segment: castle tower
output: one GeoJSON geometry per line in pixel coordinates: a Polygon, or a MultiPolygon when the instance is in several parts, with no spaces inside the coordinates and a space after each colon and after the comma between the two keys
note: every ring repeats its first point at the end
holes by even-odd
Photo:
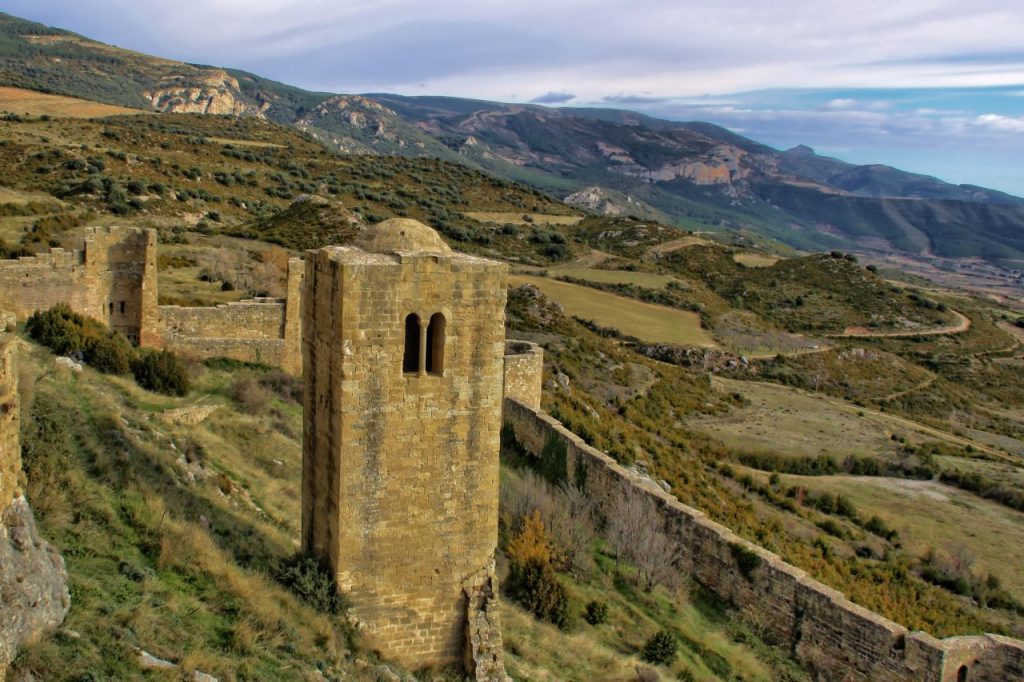
{"type": "Polygon", "coordinates": [[[302,533],[304,548],[330,565],[364,630],[364,641],[387,657],[414,668],[465,661],[470,587],[489,582],[497,536],[499,454],[507,266],[493,261],[452,252],[432,229],[412,220],[395,219],[371,227],[352,247],[330,247],[307,252],[303,315],[303,361],[306,390],[304,432],[302,533]]]}

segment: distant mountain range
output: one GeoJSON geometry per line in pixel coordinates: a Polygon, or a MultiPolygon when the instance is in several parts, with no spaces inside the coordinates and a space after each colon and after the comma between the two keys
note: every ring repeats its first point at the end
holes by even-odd
{"type": "Polygon", "coordinates": [[[408,97],[390,94],[342,95],[307,91],[238,70],[171,61],[110,46],[67,32],[0,13],[0,85],[15,86],[148,110],[259,117],[299,128],[343,152],[440,157],[539,187],[578,207],[605,214],[632,214],[698,230],[745,229],[799,248],[896,252],[952,258],[975,257],[1004,262],[1024,260],[1024,199],[980,187],[959,185],[881,165],[858,166],[818,155],[804,145],[782,152],[709,123],[667,121],[624,110],[593,108],[559,108],[444,97],[408,97]]]}

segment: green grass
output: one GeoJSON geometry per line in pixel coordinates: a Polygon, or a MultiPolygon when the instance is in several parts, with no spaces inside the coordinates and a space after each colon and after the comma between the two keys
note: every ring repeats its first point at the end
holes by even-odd
{"type": "Polygon", "coordinates": [[[514,285],[532,284],[563,306],[569,315],[592,321],[601,326],[617,329],[622,333],[645,341],[671,343],[680,345],[713,347],[715,343],[709,332],[702,328],[699,314],[695,313],[637,301],[587,287],[557,281],[541,277],[514,275],[509,279],[514,285]]]}
{"type": "Polygon", "coordinates": [[[810,491],[844,495],[851,500],[864,517],[877,515],[900,534],[901,545],[911,554],[920,558],[931,548],[948,556],[963,547],[975,558],[974,569],[977,575],[991,573],[999,577],[1007,590],[1019,600],[1024,601],[1024,566],[1010,549],[1024,546],[1024,514],[952,487],[929,481],[911,481],[902,479],[837,476],[811,477],[782,475],[785,485],[798,485],[810,491]]]}
{"type": "Polygon", "coordinates": [[[127,380],[99,375],[88,369],[79,375],[52,371],[53,356],[33,345],[21,358],[31,398],[23,400],[25,466],[30,478],[27,494],[35,509],[41,532],[65,556],[73,605],[63,629],[45,635],[20,653],[14,668],[43,679],[76,679],[87,674],[126,680],[142,674],[135,661],[135,646],[180,664],[186,672],[197,669],[224,679],[267,679],[311,673],[320,664],[339,672],[349,669],[344,621],[317,613],[267,576],[275,561],[294,553],[298,534],[301,418],[297,407],[269,398],[258,414],[244,414],[220,393],[234,378],[222,372],[207,371],[198,381],[200,389],[182,399],[160,397],[143,391],[127,380]],[[163,410],[213,401],[224,406],[197,426],[175,426],[153,417],[163,410]]]}
{"type": "MultiPolygon", "coordinates": [[[[816,457],[820,455],[832,455],[841,460],[848,456],[874,456],[882,458],[897,458],[900,444],[891,441],[892,425],[868,415],[858,416],[859,408],[821,394],[814,394],[771,384],[715,378],[714,385],[725,393],[740,393],[749,403],[724,415],[688,420],[688,427],[713,435],[731,447],[745,451],[777,452],[785,456],[798,457],[816,457]]],[[[920,433],[922,441],[927,434],[920,433]]]]}

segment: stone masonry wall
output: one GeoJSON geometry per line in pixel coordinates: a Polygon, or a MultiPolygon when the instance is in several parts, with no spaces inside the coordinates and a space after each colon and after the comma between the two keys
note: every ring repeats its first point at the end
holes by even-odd
{"type": "Polygon", "coordinates": [[[305,397],[302,536],[305,549],[329,562],[351,604],[350,612],[360,623],[367,646],[412,668],[464,662],[468,626],[465,581],[492,564],[497,539],[498,483],[507,266],[492,261],[456,254],[407,253],[388,255],[330,246],[308,254],[303,329],[305,397]],[[407,317],[413,313],[425,322],[437,314],[444,315],[443,362],[428,371],[403,371],[407,317]]]}
{"type": "Polygon", "coordinates": [[[222,357],[280,367],[292,373],[301,373],[301,302],[304,267],[301,259],[290,259],[288,268],[287,293],[285,299],[253,299],[207,307],[159,306],[159,333],[163,348],[195,357],[222,357]]]}
{"type": "Polygon", "coordinates": [[[143,345],[151,345],[155,342],[157,293],[156,270],[156,236],[154,231],[139,229],[90,228],[85,231],[80,250],[57,249],[35,256],[0,262],[0,308],[14,312],[21,320],[37,310],[47,309],[58,303],[67,303],[75,312],[95,318],[143,345]]]}
{"type": "Polygon", "coordinates": [[[971,682],[984,681],[1024,680],[1024,642],[992,635],[938,639],[924,633],[911,631],[847,600],[840,592],[829,588],[773,554],[737,536],[727,528],[706,518],[701,512],[685,505],[650,481],[627,471],[604,453],[589,446],[546,413],[510,397],[504,404],[504,422],[512,426],[520,444],[529,452],[538,456],[550,441],[566,446],[568,480],[583,480],[587,494],[604,514],[611,514],[622,500],[652,507],[663,522],[666,535],[677,540],[682,553],[678,568],[738,607],[746,617],[766,625],[780,641],[787,643],[794,656],[824,680],[862,680],[866,682],[956,682],[962,666],[971,682]],[[745,573],[736,557],[755,554],[757,566],[745,573]]]}
{"type": "Polygon", "coordinates": [[[21,466],[21,458],[19,440],[19,410],[15,361],[16,343],[14,336],[6,332],[0,332],[0,515],[6,510],[14,500],[22,495],[25,481],[21,466]]]}
{"type": "Polygon", "coordinates": [[[63,302],[75,312],[95,318],[144,347],[163,347],[198,357],[220,356],[277,366],[292,373],[301,373],[301,302],[304,266],[301,258],[289,260],[285,300],[258,299],[213,307],[158,306],[157,242],[154,230],[127,228],[87,228],[78,249],[68,250],[57,248],[36,256],[0,262],[0,309],[11,311],[20,319],[63,302]]]}
{"type": "Polygon", "coordinates": [[[508,340],[505,345],[504,368],[504,398],[513,398],[534,409],[540,409],[542,393],[543,369],[543,348],[530,342],[508,340]]]}

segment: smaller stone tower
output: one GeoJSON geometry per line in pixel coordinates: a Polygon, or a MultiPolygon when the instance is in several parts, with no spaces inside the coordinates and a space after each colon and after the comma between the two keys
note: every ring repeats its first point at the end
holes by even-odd
{"type": "Polygon", "coordinates": [[[302,535],[304,548],[331,566],[370,647],[412,668],[465,661],[479,677],[483,658],[500,670],[500,639],[479,633],[480,614],[493,604],[493,558],[497,540],[499,449],[502,397],[507,267],[501,263],[452,252],[434,230],[415,221],[397,219],[380,223],[361,235],[354,247],[328,247],[307,253],[303,307],[303,361],[305,384],[302,535]]]}

